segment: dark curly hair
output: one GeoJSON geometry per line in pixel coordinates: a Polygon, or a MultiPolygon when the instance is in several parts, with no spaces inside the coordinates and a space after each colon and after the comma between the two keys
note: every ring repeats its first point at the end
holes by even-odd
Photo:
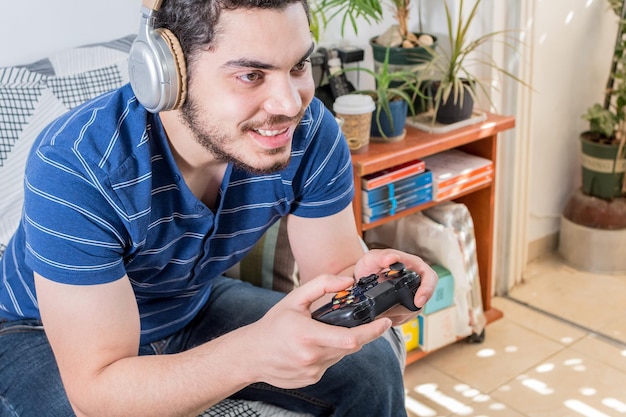
{"type": "Polygon", "coordinates": [[[307,0],[164,0],[156,15],[155,28],[167,28],[177,37],[188,65],[200,50],[206,50],[210,49],[215,38],[220,16],[222,10],[253,9],[283,9],[292,4],[297,3],[302,4],[310,22],[310,12],[307,0]]]}

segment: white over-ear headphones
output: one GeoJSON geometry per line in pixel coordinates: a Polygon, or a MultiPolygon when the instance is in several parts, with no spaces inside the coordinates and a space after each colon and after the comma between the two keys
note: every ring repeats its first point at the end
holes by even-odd
{"type": "Polygon", "coordinates": [[[154,13],[160,8],[162,0],[143,0],[141,9],[142,15],[139,31],[129,53],[129,76],[131,85],[138,100],[149,111],[155,113],[179,108],[184,102],[186,95],[186,65],[182,50],[178,40],[172,32],[166,29],[154,29],[154,13]]]}

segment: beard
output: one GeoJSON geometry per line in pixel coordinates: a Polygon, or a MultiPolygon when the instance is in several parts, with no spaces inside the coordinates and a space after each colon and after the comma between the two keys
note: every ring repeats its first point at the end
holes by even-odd
{"type": "MultiPolygon", "coordinates": [[[[237,168],[255,174],[267,174],[276,172],[286,168],[289,164],[291,157],[291,153],[284,157],[278,157],[274,158],[272,163],[264,166],[252,165],[228,150],[227,144],[232,141],[231,136],[214,124],[202,117],[203,113],[195,101],[188,95],[186,100],[181,108],[181,117],[184,124],[188,127],[198,143],[209,152],[217,159],[224,162],[231,163],[237,168]]],[[[301,110],[299,114],[294,117],[290,117],[278,115],[269,117],[262,123],[249,122],[242,124],[241,131],[242,135],[258,126],[268,126],[288,122],[299,122],[303,116],[305,110],[301,110]]],[[[265,155],[279,155],[285,152],[285,147],[265,151],[265,155]]]]}

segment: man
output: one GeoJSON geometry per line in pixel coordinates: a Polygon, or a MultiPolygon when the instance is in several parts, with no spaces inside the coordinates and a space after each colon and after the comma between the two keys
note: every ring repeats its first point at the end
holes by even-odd
{"type": "Polygon", "coordinates": [[[308,59],[314,48],[308,28],[308,5],[302,0],[241,1],[165,0],[156,14],[156,26],[169,29],[178,38],[187,66],[187,96],[180,108],[152,113],[139,103],[130,85],[104,95],[68,113],[47,128],[33,148],[26,171],[24,217],[1,262],[0,311],[0,416],[193,416],[229,396],[261,400],[314,415],[405,416],[401,368],[388,342],[380,337],[393,325],[403,323],[417,314],[398,306],[384,318],[350,329],[313,321],[311,311],[358,278],[378,271],[399,260],[423,277],[414,301],[420,308],[435,290],[436,274],[418,257],[393,250],[363,252],[356,230],[351,205],[353,191],[349,151],[331,114],[313,96],[314,88],[308,59]],[[220,276],[242,257],[273,222],[286,215],[289,238],[304,284],[286,296],[220,276]]]}

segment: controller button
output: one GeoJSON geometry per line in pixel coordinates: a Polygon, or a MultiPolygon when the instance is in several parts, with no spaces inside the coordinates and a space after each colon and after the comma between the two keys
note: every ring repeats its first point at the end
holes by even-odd
{"type": "Polygon", "coordinates": [[[390,265],[389,269],[393,271],[401,271],[405,269],[405,265],[403,263],[399,262],[395,262],[394,264],[390,265]]]}
{"type": "Polygon", "coordinates": [[[349,291],[345,290],[344,291],[338,292],[335,296],[335,298],[343,298],[349,295],[350,293],[349,291]]]}
{"type": "Polygon", "coordinates": [[[359,285],[364,286],[366,287],[376,283],[378,278],[379,277],[375,274],[372,274],[367,277],[361,279],[359,283],[359,285]]]}

